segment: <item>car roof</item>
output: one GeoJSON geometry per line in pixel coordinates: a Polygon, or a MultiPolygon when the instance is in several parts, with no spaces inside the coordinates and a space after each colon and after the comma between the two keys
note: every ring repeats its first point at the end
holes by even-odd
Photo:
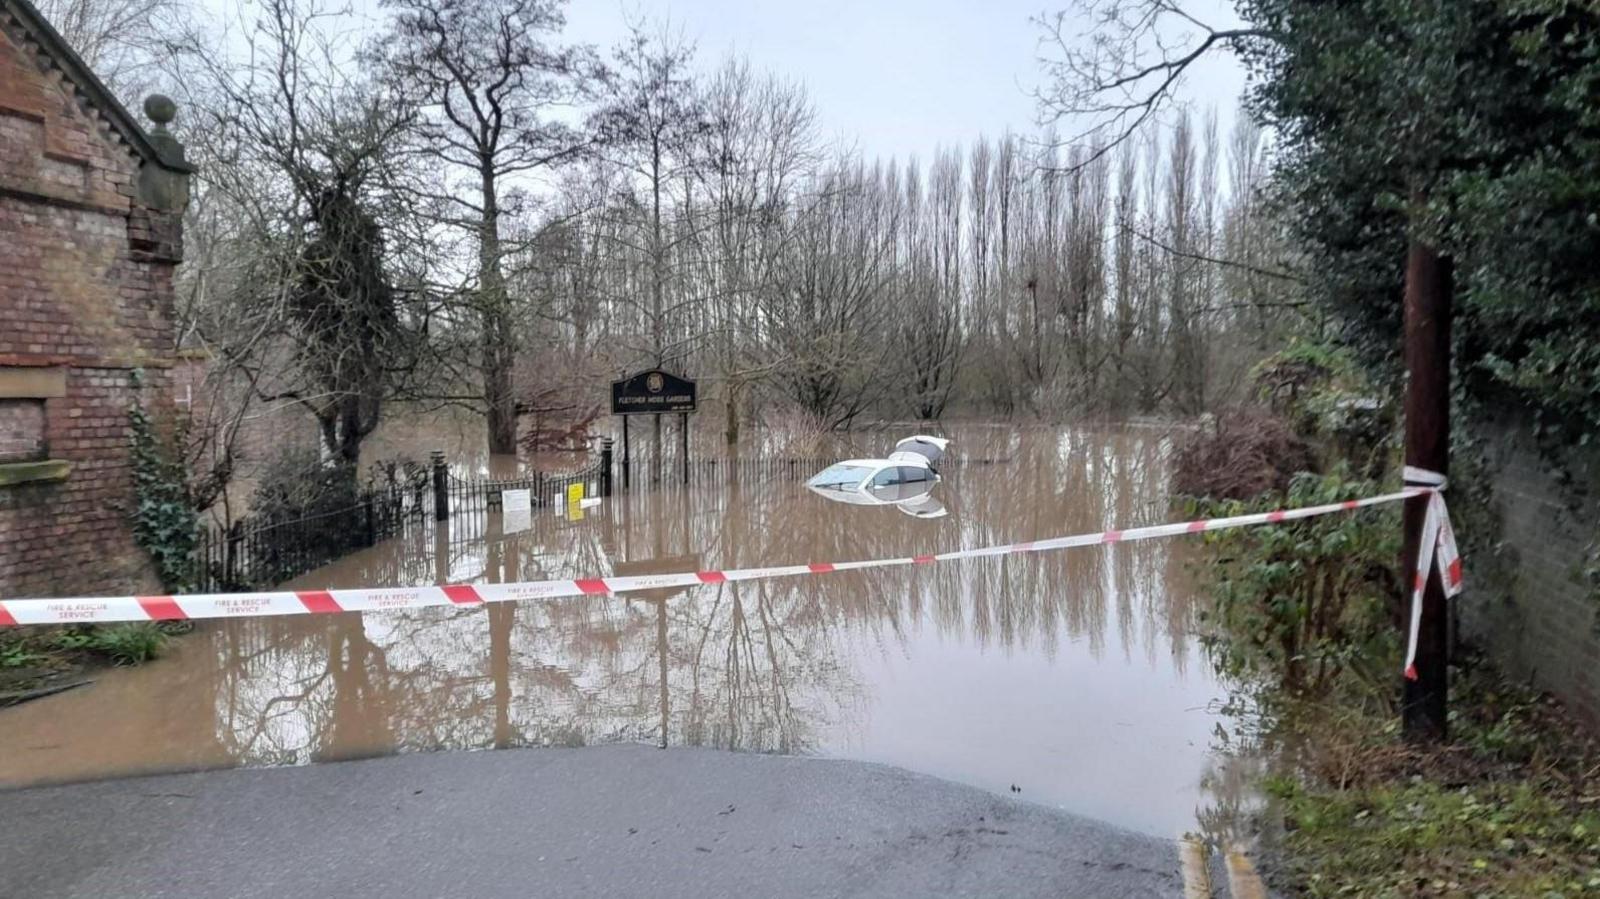
{"type": "Polygon", "coordinates": [[[901,467],[929,467],[926,460],[919,457],[908,459],[852,459],[840,461],[828,467],[845,466],[867,468],[877,468],[894,466],[901,467]]]}

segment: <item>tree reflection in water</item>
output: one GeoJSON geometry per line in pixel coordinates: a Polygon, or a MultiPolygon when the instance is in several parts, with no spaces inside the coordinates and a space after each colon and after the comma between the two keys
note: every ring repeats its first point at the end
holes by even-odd
{"type": "MultiPolygon", "coordinates": [[[[1191,672],[1193,610],[1182,570],[1182,543],[1159,542],[770,581],[719,584],[666,596],[585,598],[475,608],[223,622],[203,626],[172,659],[7,714],[6,735],[43,728],[70,747],[46,760],[11,751],[15,736],[0,736],[0,781],[11,783],[210,765],[296,764],[411,750],[581,744],[632,741],[882,757],[913,767],[874,720],[904,716],[883,697],[908,695],[908,682],[963,676],[937,661],[943,651],[1031,672],[994,695],[965,698],[979,707],[1027,697],[1040,716],[1040,743],[1062,740],[1057,698],[1099,690],[1111,696],[1125,680],[1137,696],[1160,691],[1170,707],[1202,705],[1216,690],[1204,673],[1191,672]],[[126,736],[117,746],[89,745],[95,719],[126,736]],[[183,702],[140,701],[153,693],[183,702]]],[[[1166,438],[1162,431],[974,428],[954,431],[956,453],[979,461],[947,468],[939,492],[950,516],[920,521],[889,508],[836,505],[809,494],[798,480],[727,480],[616,497],[576,522],[538,509],[528,530],[507,534],[499,516],[457,519],[447,535],[428,526],[299,579],[297,588],[512,581],[611,573],[616,564],[697,556],[702,568],[719,568],[897,556],[1166,521],[1166,438]]],[[[1070,762],[1041,762],[1035,781],[1070,781],[1092,753],[1088,743],[1047,749],[1070,762]]],[[[1173,745],[1200,744],[1187,763],[1197,792],[1208,721],[1175,724],[1173,745]]],[[[941,740],[979,740],[973,758],[1003,754],[978,725],[941,730],[941,740]]],[[[926,769],[992,786],[1017,773],[941,769],[932,746],[926,769]]],[[[1077,794],[1045,785],[1037,799],[1068,801],[1077,794]]],[[[1125,818],[1124,823],[1160,830],[1166,818],[1125,818]]],[[[1112,745],[1123,735],[1083,736],[1112,745]]],[[[918,713],[938,716],[943,699],[918,713]]]]}

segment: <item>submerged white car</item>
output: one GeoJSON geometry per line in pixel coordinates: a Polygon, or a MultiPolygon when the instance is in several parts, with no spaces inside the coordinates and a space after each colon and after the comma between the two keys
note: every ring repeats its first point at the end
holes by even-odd
{"type": "Polygon", "coordinates": [[[946,509],[930,494],[940,479],[936,466],[943,460],[948,439],[918,435],[900,441],[886,459],[851,459],[832,465],[809,480],[806,485],[814,492],[830,500],[859,505],[893,505],[904,513],[919,518],[938,518],[946,515],[946,509]]]}

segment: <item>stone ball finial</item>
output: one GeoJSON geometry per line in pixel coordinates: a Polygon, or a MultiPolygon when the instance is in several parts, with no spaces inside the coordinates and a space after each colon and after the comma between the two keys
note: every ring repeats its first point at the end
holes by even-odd
{"type": "Polygon", "coordinates": [[[155,125],[158,131],[162,131],[175,117],[177,110],[176,104],[171,98],[161,94],[151,94],[144,100],[143,107],[145,114],[155,125]]]}

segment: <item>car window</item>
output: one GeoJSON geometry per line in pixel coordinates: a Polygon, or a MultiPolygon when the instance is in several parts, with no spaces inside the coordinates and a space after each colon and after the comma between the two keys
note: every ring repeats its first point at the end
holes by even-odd
{"type": "Polygon", "coordinates": [[[851,488],[858,485],[870,474],[870,468],[840,464],[832,466],[815,476],[808,482],[811,486],[822,487],[851,488]]]}
{"type": "Polygon", "coordinates": [[[892,486],[900,483],[901,479],[900,472],[904,470],[894,467],[887,467],[880,471],[872,480],[872,487],[876,488],[892,486]]]}
{"type": "Polygon", "coordinates": [[[920,483],[929,479],[929,473],[927,469],[916,467],[899,467],[901,481],[907,483],[920,483]]]}

